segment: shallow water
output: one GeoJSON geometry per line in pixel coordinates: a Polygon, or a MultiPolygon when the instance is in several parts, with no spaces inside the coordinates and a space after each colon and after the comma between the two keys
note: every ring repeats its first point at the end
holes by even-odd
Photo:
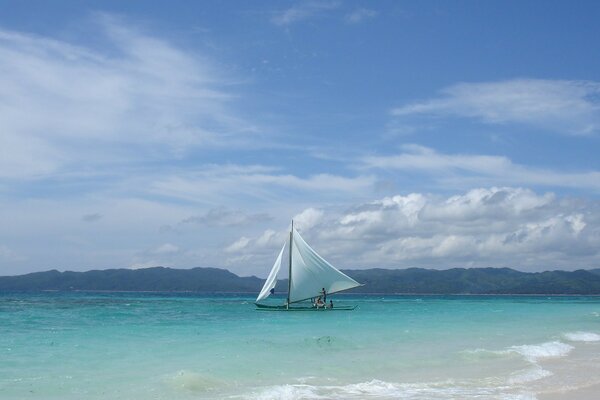
{"type": "Polygon", "coordinates": [[[600,383],[600,297],[454,296],[333,296],[337,304],[359,304],[355,311],[289,313],[256,311],[250,296],[137,293],[49,293],[0,293],[0,399],[203,399],[222,398],[245,399],[440,399],[463,398],[492,399],[534,399],[540,393],[600,383]]]}

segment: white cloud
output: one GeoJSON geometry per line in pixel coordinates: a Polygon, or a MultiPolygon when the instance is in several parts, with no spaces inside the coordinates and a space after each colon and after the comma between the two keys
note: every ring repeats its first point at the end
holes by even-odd
{"type": "Polygon", "coordinates": [[[272,229],[267,229],[256,237],[249,237],[243,236],[231,244],[225,247],[224,252],[231,255],[225,259],[223,266],[239,271],[242,275],[255,274],[262,275],[268,272],[265,267],[274,261],[276,254],[287,239],[289,231],[285,230],[276,231],[272,229]]]}
{"type": "Polygon", "coordinates": [[[513,163],[509,158],[501,156],[457,154],[443,154],[429,148],[415,145],[408,145],[403,147],[404,152],[394,155],[364,157],[361,161],[364,168],[371,169],[418,171],[426,174],[430,174],[435,181],[445,186],[466,188],[484,184],[509,185],[531,185],[553,187],[587,189],[596,191],[600,190],[600,171],[592,170],[577,172],[567,172],[533,167],[513,163]]]}
{"type": "Polygon", "coordinates": [[[597,134],[600,130],[600,82],[587,81],[545,80],[535,79],[518,79],[498,82],[474,83],[462,83],[442,89],[440,97],[407,105],[393,109],[392,114],[398,117],[422,114],[431,114],[441,116],[453,116],[471,118],[490,124],[518,123],[564,134],[581,135],[597,134]]]}
{"type": "Polygon", "coordinates": [[[313,208],[308,208],[293,217],[296,229],[300,229],[309,230],[316,225],[320,221],[324,214],[322,210],[320,210],[313,208]]]}
{"type": "Polygon", "coordinates": [[[191,148],[232,143],[255,131],[255,127],[239,118],[231,108],[233,96],[222,88],[227,84],[223,76],[207,59],[178,47],[168,41],[136,29],[131,22],[100,13],[94,18],[93,25],[99,37],[106,39],[109,49],[100,50],[72,43],[4,30],[0,30],[0,118],[2,126],[0,141],[0,178],[21,178],[36,177],[97,164],[123,163],[142,160],[179,157],[191,148]]]}
{"type": "Polygon", "coordinates": [[[285,10],[277,13],[273,16],[271,20],[275,25],[286,26],[305,20],[319,16],[325,13],[338,8],[340,3],[336,1],[306,1],[300,3],[285,10]]]}
{"type": "Polygon", "coordinates": [[[230,253],[237,252],[238,252],[246,248],[250,242],[250,239],[246,237],[241,237],[233,243],[225,248],[225,251],[230,253]]]}
{"type": "Polygon", "coordinates": [[[24,257],[16,253],[7,246],[5,245],[1,245],[0,243],[0,261],[7,262],[21,261],[25,259],[24,257]]]}
{"type": "Polygon", "coordinates": [[[370,9],[363,8],[359,8],[347,14],[345,17],[346,22],[351,23],[359,23],[365,20],[373,18],[379,14],[375,11],[370,9]]]}
{"type": "MultiPolygon", "coordinates": [[[[514,267],[526,270],[569,269],[598,267],[600,263],[600,204],[572,199],[558,198],[551,193],[539,194],[527,189],[506,187],[477,188],[459,195],[441,197],[417,193],[387,197],[371,202],[358,205],[345,212],[319,210],[317,218],[313,218],[311,224],[298,228],[315,249],[339,267],[352,268],[380,267],[399,268],[414,266],[434,268],[463,267],[514,267]]],[[[265,251],[254,246],[258,240],[244,237],[244,243],[249,245],[239,249],[240,253],[267,264],[268,255],[265,251]]],[[[276,237],[280,241],[269,248],[271,258],[275,257],[276,247],[285,241],[285,231],[276,237]]],[[[311,215],[317,210],[307,209],[302,214],[311,215]]]]}
{"type": "Polygon", "coordinates": [[[327,174],[318,174],[304,177],[288,174],[277,173],[272,169],[260,166],[226,165],[207,165],[194,170],[158,178],[147,187],[150,193],[197,202],[206,202],[212,204],[220,204],[225,200],[229,200],[233,197],[239,199],[250,199],[271,202],[278,202],[287,197],[293,196],[294,201],[302,201],[302,199],[314,197],[322,198],[330,196],[337,198],[341,195],[364,196],[365,193],[370,193],[376,181],[375,177],[368,175],[349,177],[327,174]]]}
{"type": "MultiPolygon", "coordinates": [[[[594,248],[600,240],[599,214],[595,212],[585,216],[579,210],[576,204],[571,204],[567,201],[557,201],[552,194],[539,195],[529,190],[517,188],[473,189],[464,194],[443,198],[419,195],[421,207],[411,222],[403,205],[409,201],[396,201],[398,207],[384,208],[383,204],[390,204],[389,198],[361,207],[381,215],[369,221],[356,221],[348,230],[348,224],[343,224],[345,229],[339,230],[338,234],[346,233],[346,238],[359,247],[361,238],[366,238],[369,243],[362,246],[367,255],[365,262],[370,259],[391,265],[395,262],[405,265],[416,265],[437,267],[462,266],[503,266],[539,269],[566,268],[597,265],[600,260],[599,253],[594,248]],[[592,227],[588,224],[587,219],[594,221],[592,227]]],[[[345,218],[364,211],[362,209],[344,216],[345,218]]]]}
{"type": "MultiPolygon", "coordinates": [[[[294,215],[295,225],[311,246],[335,265],[344,268],[363,268],[376,267],[401,268],[413,266],[435,268],[460,267],[514,267],[526,270],[600,268],[600,205],[597,201],[568,198],[518,187],[492,187],[475,189],[447,196],[442,196],[416,192],[383,197],[373,201],[356,201],[342,206],[308,207],[294,214],[295,203],[273,211],[273,215],[294,215]]],[[[197,206],[184,203],[165,203],[131,199],[98,200],[82,204],[78,202],[46,199],[9,204],[4,201],[0,204],[0,220],[12,229],[0,235],[0,258],[4,261],[1,274],[30,272],[33,268],[63,268],[79,270],[125,266],[148,267],[160,265],[182,268],[198,266],[224,267],[243,275],[266,275],[289,232],[289,219],[285,217],[235,228],[198,227],[192,231],[159,233],[158,227],[185,219],[197,206]],[[102,214],[102,218],[91,224],[80,219],[90,208],[102,214]],[[27,254],[27,259],[16,259],[19,254],[27,254]]]]}
{"type": "Polygon", "coordinates": [[[160,254],[158,255],[167,254],[171,254],[176,253],[180,250],[179,247],[170,243],[164,243],[152,251],[155,254],[160,254]]]}
{"type": "Polygon", "coordinates": [[[277,237],[277,232],[271,229],[267,229],[261,236],[257,238],[256,243],[257,246],[262,247],[270,246],[277,237]]]}

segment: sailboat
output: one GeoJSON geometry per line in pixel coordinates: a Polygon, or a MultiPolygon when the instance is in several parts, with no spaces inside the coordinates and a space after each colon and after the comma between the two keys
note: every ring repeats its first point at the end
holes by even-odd
{"type": "Polygon", "coordinates": [[[337,306],[331,307],[327,304],[323,307],[317,307],[312,304],[303,305],[299,303],[320,297],[324,288],[327,296],[362,285],[358,282],[341,272],[324,259],[306,243],[295,228],[294,228],[293,220],[288,240],[283,246],[255,302],[258,310],[286,311],[338,310],[353,310],[357,306],[337,306]],[[289,276],[286,302],[282,305],[268,305],[260,302],[272,295],[277,282],[277,276],[281,267],[284,251],[289,242],[289,276]]]}

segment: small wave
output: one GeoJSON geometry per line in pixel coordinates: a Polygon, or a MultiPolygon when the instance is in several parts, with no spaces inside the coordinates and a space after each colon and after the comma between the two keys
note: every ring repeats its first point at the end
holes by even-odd
{"type": "Polygon", "coordinates": [[[484,349],[482,348],[476,348],[478,349],[468,350],[462,351],[462,356],[467,359],[476,360],[491,359],[498,358],[504,356],[508,354],[512,354],[512,352],[505,350],[497,351],[484,349]]]}
{"type": "Polygon", "coordinates": [[[536,365],[535,367],[529,369],[518,371],[512,374],[508,379],[508,384],[512,385],[517,384],[521,384],[535,381],[553,375],[553,373],[540,367],[536,365]]]}
{"type": "Polygon", "coordinates": [[[264,388],[260,391],[242,398],[256,400],[269,400],[273,399],[296,400],[331,399],[363,399],[367,398],[380,399],[431,400],[436,399],[461,398],[481,398],[511,400],[535,400],[535,397],[527,393],[515,393],[513,388],[475,385],[471,382],[458,383],[451,380],[431,383],[392,383],[375,379],[370,381],[337,386],[285,385],[281,385],[264,388]]]}
{"type": "Polygon", "coordinates": [[[320,399],[324,398],[316,393],[317,387],[306,385],[287,385],[273,386],[253,395],[244,398],[256,400],[273,400],[271,399],[288,400],[313,399],[320,399]]]}
{"type": "Polygon", "coordinates": [[[520,355],[528,361],[535,364],[538,361],[542,359],[563,357],[569,354],[574,347],[568,344],[558,341],[552,341],[539,344],[512,346],[502,350],[489,350],[480,348],[472,350],[467,350],[462,353],[467,358],[481,359],[498,357],[516,354],[520,355]]]}
{"type": "Polygon", "coordinates": [[[370,381],[338,387],[337,389],[347,394],[356,395],[383,396],[386,397],[396,395],[407,385],[400,385],[375,379],[370,381]]]}
{"type": "Polygon", "coordinates": [[[575,332],[572,332],[566,333],[563,335],[567,340],[575,342],[593,342],[600,341],[600,335],[596,333],[579,331],[575,332]]]}
{"type": "Polygon", "coordinates": [[[558,341],[553,341],[532,345],[528,345],[512,346],[507,349],[507,351],[515,352],[523,356],[528,361],[534,363],[542,359],[563,357],[569,354],[574,347],[568,344],[558,341]]]}

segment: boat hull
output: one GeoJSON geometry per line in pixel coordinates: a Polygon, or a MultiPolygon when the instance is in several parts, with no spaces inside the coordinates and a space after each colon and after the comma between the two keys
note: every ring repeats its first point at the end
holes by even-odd
{"type": "Polygon", "coordinates": [[[293,306],[287,307],[284,305],[280,305],[276,306],[260,304],[256,304],[256,310],[263,311],[317,311],[321,312],[334,311],[350,311],[355,310],[358,306],[335,306],[332,308],[318,308],[310,306],[304,306],[306,307],[298,306],[293,306]]]}

